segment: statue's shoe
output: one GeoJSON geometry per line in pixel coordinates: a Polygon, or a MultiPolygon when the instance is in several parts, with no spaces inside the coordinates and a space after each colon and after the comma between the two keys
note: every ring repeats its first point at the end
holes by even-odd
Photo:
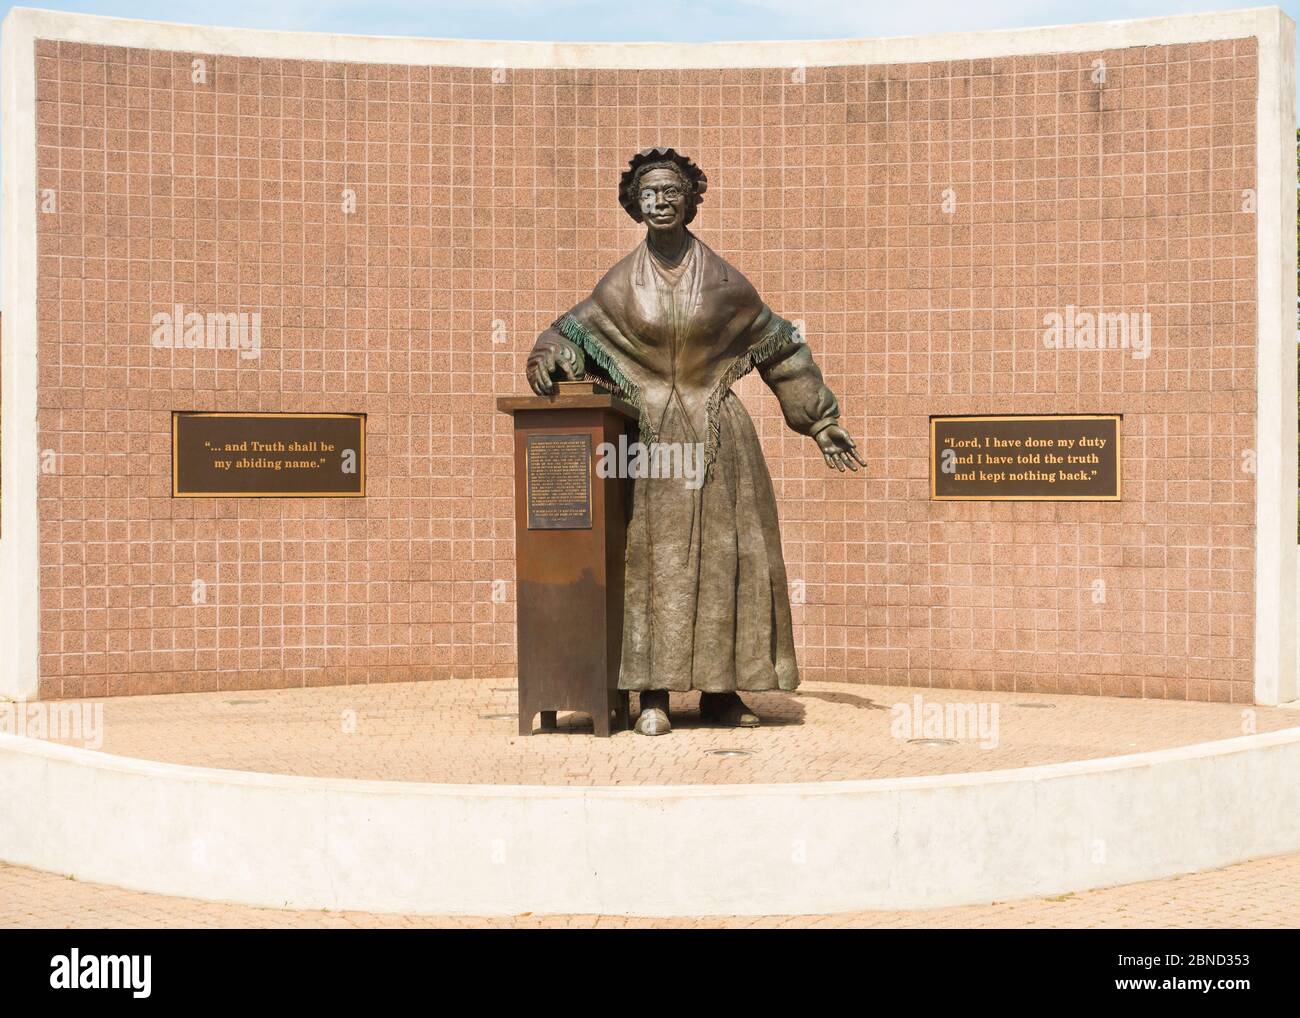
{"type": "Polygon", "coordinates": [[[671,726],[667,712],[659,707],[653,707],[642,710],[635,725],[635,731],[641,735],[654,736],[668,734],[671,730],[671,726]]]}
{"type": "Polygon", "coordinates": [[[735,691],[723,693],[702,693],[700,699],[700,716],[703,721],[715,723],[730,727],[755,728],[760,726],[760,718],[750,710],[735,691]]]}

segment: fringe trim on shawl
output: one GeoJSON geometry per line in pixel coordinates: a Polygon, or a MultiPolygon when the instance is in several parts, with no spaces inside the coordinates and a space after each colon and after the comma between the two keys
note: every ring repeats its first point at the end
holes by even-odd
{"type": "Polygon", "coordinates": [[[605,373],[623,398],[637,410],[641,442],[648,444],[657,440],[657,431],[650,419],[640,387],[625,375],[609,353],[582,323],[571,315],[565,313],[551,325],[566,338],[572,342],[605,373]]]}
{"type": "Polygon", "coordinates": [[[707,434],[704,461],[705,477],[715,459],[720,441],[720,407],[723,399],[732,386],[756,367],[761,365],[789,346],[800,343],[795,325],[787,320],[774,316],[775,320],[758,342],[730,364],[710,395],[706,405],[707,434]]]}

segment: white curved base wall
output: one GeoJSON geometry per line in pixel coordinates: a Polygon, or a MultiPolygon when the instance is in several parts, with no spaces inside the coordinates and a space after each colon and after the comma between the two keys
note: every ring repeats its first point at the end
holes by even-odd
{"type": "Polygon", "coordinates": [[[571,787],[461,786],[309,778],[205,769],[124,758],[0,734],[0,799],[7,807],[0,828],[0,861],[150,892],[273,907],[437,914],[596,913],[659,916],[811,913],[948,906],[1047,895],[1149,879],[1300,850],[1300,728],[1131,756],[984,773],[866,781],[746,786],[571,787]]]}

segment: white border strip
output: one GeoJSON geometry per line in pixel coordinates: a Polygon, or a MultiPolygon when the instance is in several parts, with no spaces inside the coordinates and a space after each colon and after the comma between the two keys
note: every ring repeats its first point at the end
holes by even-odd
{"type": "Polygon", "coordinates": [[[1199,42],[1256,36],[1275,25],[1280,12],[1276,7],[1046,27],[873,39],[699,43],[588,43],[437,39],[296,32],[205,26],[105,17],[14,7],[4,25],[32,38],[209,54],[268,58],[468,67],[658,69],[737,68],[887,64],[1019,56],[1199,42]]]}
{"type": "Polygon", "coordinates": [[[1272,706],[1297,698],[1296,618],[1297,522],[1297,417],[1294,390],[1297,369],[1296,214],[1295,24],[1277,9],[1261,13],[1258,40],[1259,75],[1256,120],[1257,209],[1256,224],[1257,290],[1257,383],[1255,613],[1255,702],[1272,706]]]}
{"type": "Polygon", "coordinates": [[[0,529],[0,648],[0,696],[36,696],[39,643],[39,532],[37,516],[38,440],[36,426],[35,96],[33,44],[37,38],[138,48],[267,58],[472,67],[647,68],[759,67],[902,63],[1088,51],[1254,37],[1258,40],[1257,168],[1258,364],[1256,523],[1255,701],[1266,705],[1300,697],[1296,672],[1296,418],[1289,391],[1295,372],[1295,315],[1291,280],[1295,278],[1294,23],[1276,7],[1018,30],[883,39],[692,44],[508,42],[350,36],[193,26],[13,8],[3,25],[4,321],[3,374],[3,520],[0,529]]]}
{"type": "Polygon", "coordinates": [[[38,687],[39,626],[39,531],[37,505],[39,462],[37,430],[37,333],[35,57],[32,18],[13,12],[5,19],[0,48],[0,171],[3,177],[3,271],[2,275],[3,325],[0,352],[0,697],[35,699],[38,687]]]}
{"type": "Polygon", "coordinates": [[[566,787],[426,784],[315,778],[207,769],[120,757],[0,734],[0,800],[21,823],[0,824],[0,859],[9,863],[147,892],[272,907],[436,914],[600,913],[657,916],[825,914],[844,911],[941,907],[1049,895],[1164,877],[1300,850],[1300,727],[1276,732],[1128,756],[981,773],[860,781],[740,786],[566,787]]]}

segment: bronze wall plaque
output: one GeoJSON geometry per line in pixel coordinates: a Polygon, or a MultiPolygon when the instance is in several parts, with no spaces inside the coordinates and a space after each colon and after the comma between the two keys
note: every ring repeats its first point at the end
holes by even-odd
{"type": "Polygon", "coordinates": [[[175,411],[172,418],[172,491],[174,497],[363,497],[365,493],[365,415],[345,413],[251,413],[175,411]]]}
{"type": "Polygon", "coordinates": [[[1087,415],[931,417],[930,455],[931,497],[936,500],[1115,501],[1121,498],[1120,456],[1122,415],[1087,415]]]}
{"type": "Polygon", "coordinates": [[[534,434],[527,437],[527,460],[526,464],[528,529],[590,529],[592,524],[591,463],[591,435],[583,434],[534,434]]]}

